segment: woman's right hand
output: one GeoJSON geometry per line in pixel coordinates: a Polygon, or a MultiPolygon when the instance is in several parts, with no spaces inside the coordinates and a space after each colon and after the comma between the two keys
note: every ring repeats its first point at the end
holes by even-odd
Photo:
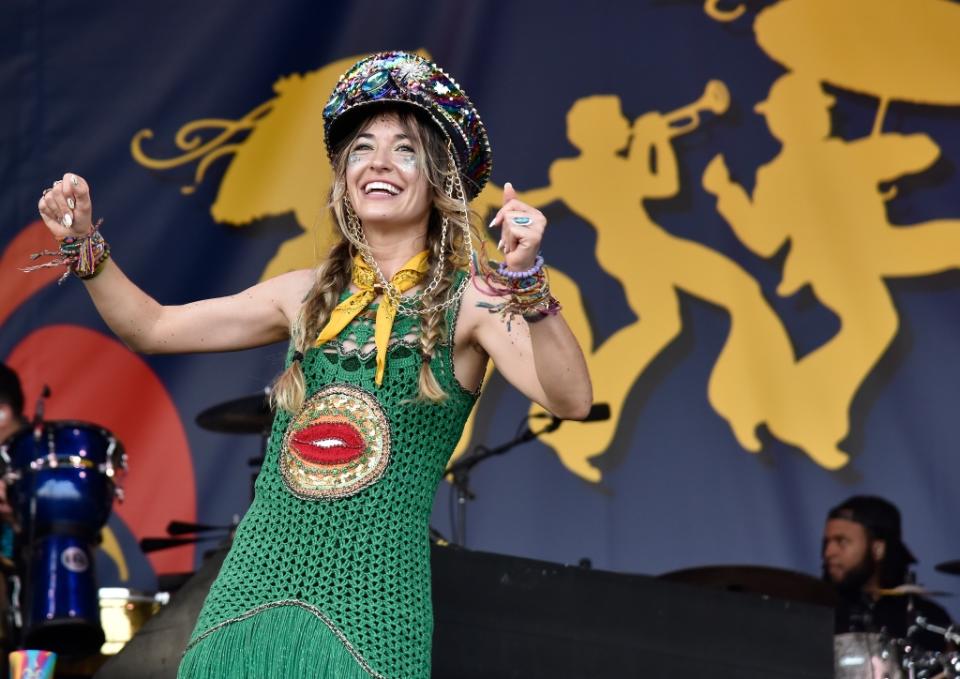
{"type": "Polygon", "coordinates": [[[68,237],[80,237],[88,235],[92,230],[92,204],[90,198],[89,186],[84,179],[73,173],[66,173],[61,180],[56,181],[52,186],[44,190],[38,204],[39,212],[46,226],[57,240],[61,241],[68,237]]]}

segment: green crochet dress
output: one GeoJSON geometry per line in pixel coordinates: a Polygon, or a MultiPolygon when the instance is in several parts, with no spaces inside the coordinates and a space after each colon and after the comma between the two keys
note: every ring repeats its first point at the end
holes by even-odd
{"type": "Polygon", "coordinates": [[[441,403],[417,401],[420,359],[416,317],[396,316],[384,379],[379,389],[374,382],[373,305],[332,341],[307,353],[302,362],[309,396],[299,415],[277,414],[252,505],[237,529],[233,545],[206,600],[180,666],[177,679],[369,678],[414,679],[430,677],[433,621],[430,580],[428,524],[436,489],[477,395],[462,388],[453,373],[451,344],[457,309],[447,311],[448,343],[438,345],[430,365],[449,398],[441,403]]]}

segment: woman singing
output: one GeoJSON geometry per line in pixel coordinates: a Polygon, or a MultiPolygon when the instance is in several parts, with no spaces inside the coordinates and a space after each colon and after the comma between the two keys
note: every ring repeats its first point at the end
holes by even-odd
{"type": "Polygon", "coordinates": [[[517,200],[509,184],[493,224],[501,228],[503,261],[495,266],[474,255],[469,202],[489,178],[492,157],[484,125],[461,88],[436,65],[411,53],[389,52],[362,59],[341,77],[324,111],[326,143],[334,174],[329,204],[340,232],[339,241],[315,271],[295,271],[269,280],[234,296],[163,307],[131,283],[109,257],[109,248],[93,223],[89,185],[71,172],[44,193],[38,210],[60,244],[59,261],[83,280],[105,322],[134,350],[150,353],[229,351],[290,339],[287,366],[271,392],[277,414],[253,503],[238,528],[229,554],[208,596],[180,666],[181,679],[306,677],[426,679],[430,676],[432,624],[428,524],[435,492],[476,397],[489,359],[520,392],[561,418],[584,418],[593,397],[584,359],[551,294],[539,250],[547,221],[540,212],[517,200]]]}

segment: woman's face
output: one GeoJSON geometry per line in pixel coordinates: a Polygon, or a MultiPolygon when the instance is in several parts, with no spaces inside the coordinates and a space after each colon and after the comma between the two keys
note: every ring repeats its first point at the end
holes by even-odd
{"type": "Polygon", "coordinates": [[[365,226],[390,225],[426,227],[432,201],[431,188],[422,169],[424,151],[417,140],[408,135],[396,114],[386,113],[374,116],[348,148],[346,171],[346,184],[350,199],[356,213],[365,226]]]}

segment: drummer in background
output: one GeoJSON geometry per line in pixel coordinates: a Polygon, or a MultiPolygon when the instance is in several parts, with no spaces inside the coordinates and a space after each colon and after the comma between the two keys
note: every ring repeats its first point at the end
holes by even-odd
{"type": "MultiPolygon", "coordinates": [[[[18,375],[4,363],[0,363],[0,444],[9,437],[27,424],[23,411],[24,399],[20,381],[18,375]]],[[[6,485],[0,476],[0,522],[12,522],[12,509],[8,503],[6,492],[6,485]]],[[[0,552],[2,552],[2,545],[0,545],[0,552]]]]}
{"type": "MultiPolygon", "coordinates": [[[[12,649],[11,623],[8,617],[10,609],[9,602],[7,577],[14,572],[13,549],[14,518],[12,509],[8,501],[6,484],[0,475],[0,652],[6,653],[12,649]]],[[[27,421],[23,415],[24,398],[18,374],[4,364],[0,362],[0,444],[26,425],[27,421]]]]}
{"type": "MultiPolygon", "coordinates": [[[[918,562],[901,539],[901,516],[896,506],[884,499],[873,496],[852,496],[829,511],[825,527],[822,545],[823,574],[825,579],[836,587],[838,598],[834,633],[865,632],[882,632],[892,638],[905,639],[913,620],[918,614],[926,617],[929,622],[946,627],[951,626],[950,617],[944,609],[924,597],[893,594],[889,591],[907,583],[910,565],[918,562]],[[913,614],[908,616],[908,605],[915,606],[913,614]]],[[[910,640],[929,651],[944,651],[944,638],[921,630],[912,630],[910,640]]]]}

